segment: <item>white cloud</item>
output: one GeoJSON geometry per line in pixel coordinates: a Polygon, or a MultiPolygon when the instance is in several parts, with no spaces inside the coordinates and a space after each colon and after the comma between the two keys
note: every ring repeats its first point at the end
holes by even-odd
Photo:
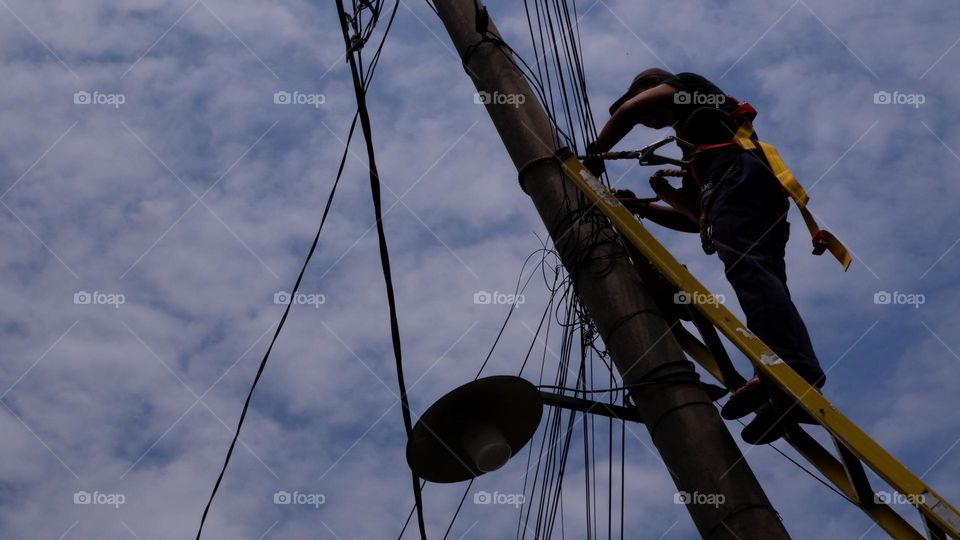
{"type": "MultiPolygon", "coordinates": [[[[182,538],[194,532],[250,382],[282,310],[272,295],[290,288],[321,214],[355,106],[333,5],[191,2],[61,5],[9,1],[0,23],[5,81],[0,110],[2,197],[2,338],[8,361],[0,369],[2,400],[2,535],[97,538],[129,536],[182,538]],[[128,501],[118,509],[72,504],[76,490],[124,493],[128,501]],[[327,100],[320,108],[275,105],[272,94],[280,90],[323,93],[327,100]],[[124,93],[127,102],[117,108],[72,103],[76,90],[124,93]],[[79,290],[123,293],[128,301],[118,307],[73,304],[79,290]]],[[[949,412],[957,407],[951,382],[960,365],[919,319],[953,349],[954,273],[960,248],[945,254],[960,234],[953,220],[955,158],[938,140],[960,152],[960,134],[950,122],[958,50],[942,55],[956,39],[947,7],[914,2],[899,10],[806,2],[813,11],[881,78],[880,82],[800,3],[751,53],[739,57],[791,4],[706,8],[691,2],[650,5],[616,2],[592,6],[581,27],[588,82],[597,119],[638,70],[659,63],[717,78],[737,61],[721,86],[759,106],[761,134],[777,144],[808,186],[840,160],[811,192],[814,210],[861,258],[846,276],[828,259],[811,257],[799,216],[794,216],[788,259],[792,289],[826,363],[837,360],[877,318],[883,321],[833,371],[828,395],[917,472],[931,468],[930,480],[948,499],[960,497],[949,412]],[[887,110],[872,103],[873,91],[890,88],[928,93],[929,106],[887,110]],[[880,289],[924,292],[931,300],[919,309],[873,305],[873,293],[880,289]],[[845,158],[840,157],[878,119],[878,123],[845,158]]],[[[373,222],[363,144],[356,144],[303,290],[326,297],[320,309],[296,305],[271,359],[208,525],[210,537],[388,537],[396,536],[412,502],[396,385],[382,277],[373,222]],[[279,489],[324,492],[328,501],[320,509],[275,506],[271,495],[279,489]]],[[[506,313],[502,306],[477,306],[471,299],[478,290],[512,292],[522,262],[545,234],[492,127],[437,20],[425,5],[410,5],[441,41],[402,6],[370,94],[385,209],[410,190],[385,218],[395,276],[408,384],[415,414],[475,375],[506,313]]],[[[794,536],[858,536],[870,522],[764,448],[747,457],[794,536]]],[[[626,488],[637,501],[627,530],[663,532],[679,520],[670,537],[695,534],[686,513],[661,495],[673,489],[660,463],[632,437],[626,488]]],[[[484,373],[517,373],[548,297],[537,275],[484,373]]],[[[718,262],[701,254],[696,237],[656,232],[709,286],[733,299],[718,262]]],[[[516,526],[514,511],[468,505],[455,529],[479,539],[516,526]]],[[[463,486],[430,486],[426,492],[430,531],[444,531],[463,486]]],[[[496,2],[490,12],[518,51],[530,54],[522,6],[496,2]]],[[[565,498],[579,503],[583,496],[582,455],[571,458],[565,498]]],[[[517,481],[518,460],[507,471],[478,480],[475,490],[517,481]]],[[[543,349],[537,345],[524,375],[536,380],[543,349]]],[[[633,169],[622,185],[646,188],[643,174],[633,169]]],[[[558,327],[553,325],[550,348],[560,351],[558,327]]],[[[571,512],[567,526],[582,527],[583,516],[571,512]]],[[[653,138],[638,131],[623,146],[653,138]]],[[[557,360],[546,353],[549,374],[557,360]]]]}

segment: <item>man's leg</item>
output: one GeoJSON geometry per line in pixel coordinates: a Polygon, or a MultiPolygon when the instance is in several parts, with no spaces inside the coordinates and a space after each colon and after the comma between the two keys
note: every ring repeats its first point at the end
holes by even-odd
{"type": "Polygon", "coordinates": [[[766,255],[738,250],[729,246],[720,246],[718,242],[717,251],[724,264],[726,276],[737,295],[741,307],[745,314],[748,328],[799,374],[812,384],[822,385],[824,374],[816,357],[805,325],[790,296],[785,280],[777,267],[783,265],[783,261],[766,255]]]}
{"type": "MultiPolygon", "coordinates": [[[[816,387],[822,386],[825,376],[815,354],[805,325],[791,298],[787,285],[784,257],[790,227],[785,218],[788,202],[777,181],[759,159],[745,152],[736,167],[730,169],[731,173],[710,214],[713,240],[719,256],[724,264],[726,277],[734,289],[747,319],[747,327],[799,374],[816,387]]],[[[750,444],[766,444],[783,436],[784,419],[768,402],[769,395],[760,380],[755,378],[733,393],[721,412],[725,419],[741,418],[756,410],[757,416],[742,430],[741,437],[750,444]]]]}
{"type": "Polygon", "coordinates": [[[713,242],[724,265],[726,277],[735,291],[747,319],[747,327],[799,374],[812,384],[822,385],[824,374],[814,351],[806,326],[793,302],[788,288],[784,259],[786,242],[789,236],[789,225],[783,216],[788,209],[788,202],[777,180],[757,158],[745,152],[739,164],[732,172],[710,212],[710,219],[713,242]]]}

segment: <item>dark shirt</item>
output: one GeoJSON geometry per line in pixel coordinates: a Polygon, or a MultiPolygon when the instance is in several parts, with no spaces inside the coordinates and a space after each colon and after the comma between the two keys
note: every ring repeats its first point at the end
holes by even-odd
{"type": "MultiPolygon", "coordinates": [[[[671,109],[675,119],[674,127],[679,138],[694,145],[722,143],[731,141],[736,130],[729,118],[728,114],[737,108],[738,103],[705,77],[692,73],[684,72],[675,75],[663,82],[677,89],[671,109]]],[[[704,181],[715,165],[725,161],[717,159],[728,153],[737,153],[736,149],[731,148],[701,153],[695,162],[695,170],[700,181],[704,181]]]]}
{"type": "Polygon", "coordinates": [[[726,93],[704,77],[694,73],[684,72],[676,75],[664,81],[664,83],[674,87],[680,92],[685,92],[691,96],[690,101],[675,100],[674,112],[678,119],[685,118],[694,110],[703,106],[722,107],[726,102],[726,93]]]}

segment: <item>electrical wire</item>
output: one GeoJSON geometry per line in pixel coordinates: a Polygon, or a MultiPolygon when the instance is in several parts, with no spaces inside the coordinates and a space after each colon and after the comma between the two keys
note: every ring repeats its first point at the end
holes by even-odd
{"type": "MultiPolygon", "coordinates": [[[[288,302],[268,347],[261,360],[244,402],[232,440],[225,455],[224,462],[205,505],[195,539],[200,540],[210,509],[222,482],[239,438],[240,433],[250,406],[254,392],[262,376],[274,346],[282,331],[294,303],[288,302]]],[[[291,298],[297,294],[306,271],[315,253],[345,167],[346,161],[360,114],[359,106],[351,124],[334,182],[326,201],[319,225],[291,292],[291,298]]],[[[396,14],[397,5],[395,6],[388,24],[372,61],[365,74],[366,84],[362,89],[364,96],[367,91],[382,50],[396,14]]],[[[381,0],[370,25],[371,31],[379,17],[383,4],[381,0]]]]}
{"type": "MultiPolygon", "coordinates": [[[[275,344],[283,328],[294,302],[289,302],[286,307],[265,354],[262,358],[254,379],[247,394],[234,435],[211,493],[205,506],[195,539],[199,540],[210,509],[213,501],[218,491],[232,456],[251,402],[254,391],[263,373],[275,344]]],[[[315,253],[321,233],[325,224],[338,186],[341,179],[350,145],[354,134],[359,112],[354,115],[334,182],[327,199],[318,228],[291,292],[290,298],[295,297],[299,289],[307,268],[315,253]]]]}
{"type": "MultiPolygon", "coordinates": [[[[835,493],[842,498],[854,505],[858,505],[860,504],[844,494],[798,462],[780,449],[771,442],[766,445],[771,448],[783,457],[799,468],[802,471],[835,493]]],[[[742,427],[746,427],[746,425],[742,420],[738,419],[737,421],[742,427]]],[[[721,408],[719,404],[714,405],[719,409],[721,408]]]]}
{"type": "MultiPolygon", "coordinates": [[[[391,338],[395,360],[402,415],[405,429],[408,436],[413,432],[413,423],[404,376],[402,349],[397,309],[390,262],[389,251],[383,221],[382,204],[379,175],[372,136],[372,128],[367,107],[365,85],[359,59],[359,49],[355,49],[356,38],[350,38],[349,21],[343,5],[343,0],[336,0],[337,9],[340,16],[341,26],[359,112],[361,128],[367,152],[367,164],[377,232],[381,265],[386,291],[390,321],[391,338]]],[[[412,484],[415,498],[420,535],[423,540],[427,539],[420,480],[416,473],[411,471],[412,484]]],[[[397,0],[391,18],[392,22],[399,4],[397,0]]]]}

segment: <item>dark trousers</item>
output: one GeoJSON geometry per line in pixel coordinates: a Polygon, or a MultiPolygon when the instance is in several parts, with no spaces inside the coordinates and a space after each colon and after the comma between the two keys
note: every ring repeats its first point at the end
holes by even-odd
{"type": "Polygon", "coordinates": [[[704,179],[705,187],[716,184],[711,204],[703,209],[708,215],[712,241],[724,266],[726,276],[734,290],[746,318],[747,327],[799,374],[813,384],[822,384],[825,375],[816,356],[806,327],[790,296],[785,269],[785,246],[789,236],[789,224],[786,220],[789,203],[788,197],[776,178],[761,158],[750,152],[732,152],[715,160],[704,179]]]}

